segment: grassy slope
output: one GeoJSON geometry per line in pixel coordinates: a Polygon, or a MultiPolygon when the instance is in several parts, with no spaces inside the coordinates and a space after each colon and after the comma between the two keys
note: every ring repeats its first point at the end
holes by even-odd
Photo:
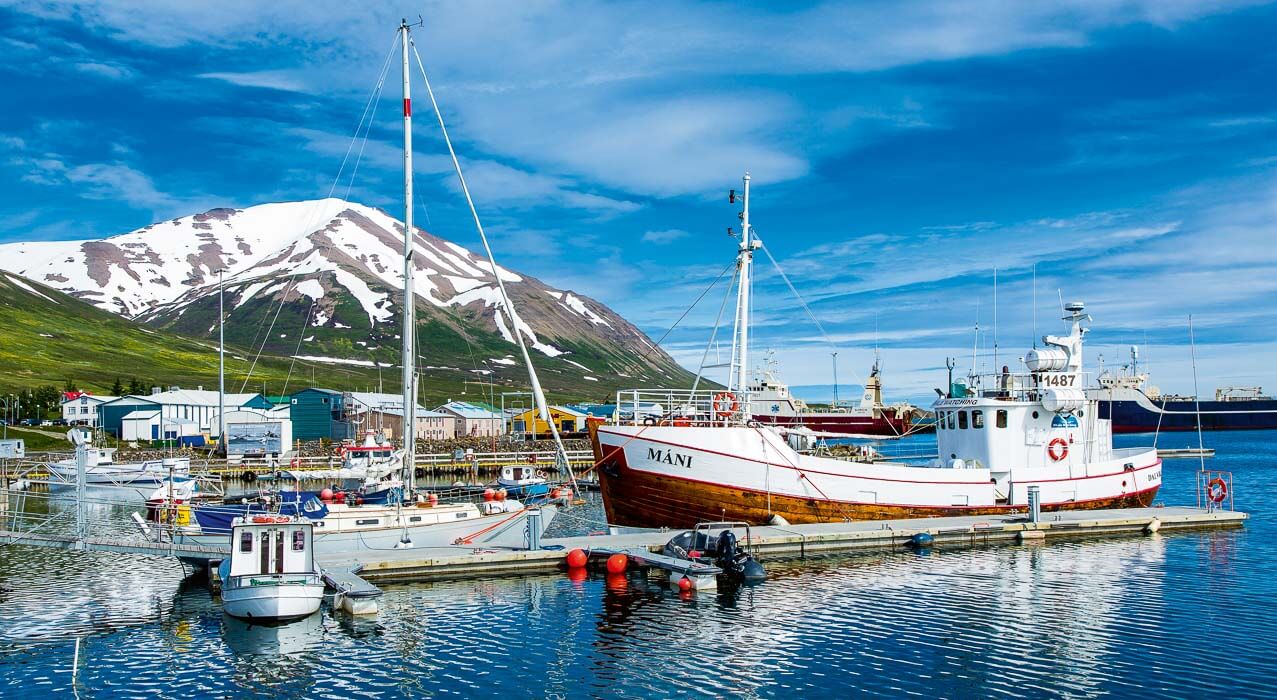
{"type": "MultiPolygon", "coordinates": [[[[143,326],[23,278],[18,278],[52,300],[42,299],[9,282],[9,273],[0,272],[0,394],[46,384],[61,386],[69,379],[85,390],[105,394],[118,376],[126,386],[133,376],[150,385],[217,388],[217,344],[143,326]]],[[[458,334],[444,331],[437,319],[424,319],[419,329],[422,366],[448,366],[456,369],[424,371],[421,386],[424,403],[430,405],[454,398],[487,398],[490,388],[476,382],[493,381],[498,401],[500,392],[527,390],[526,372],[522,366],[489,366],[500,371],[494,378],[472,373],[484,359],[511,355],[516,348],[497,337],[474,337],[469,348],[458,334]]],[[[253,371],[248,390],[283,394],[287,377],[289,393],[311,385],[344,390],[398,392],[400,370],[397,366],[375,368],[295,361],[285,356],[263,354],[253,371]]],[[[552,401],[607,400],[619,388],[637,384],[664,385],[679,383],[665,378],[648,382],[596,372],[599,382],[582,381],[579,368],[533,353],[542,381],[552,401]]],[[[228,329],[227,391],[239,391],[254,353],[248,350],[253,334],[246,328],[228,329]]],[[[571,347],[587,365],[596,366],[606,353],[594,348],[571,347]]],[[[383,362],[397,363],[398,340],[382,339],[385,344],[383,362]]],[[[299,322],[284,323],[287,309],[273,334],[285,331],[291,340],[301,328],[299,322]]],[[[325,354],[326,348],[303,345],[302,354],[325,354]]],[[[691,376],[677,368],[670,368],[671,379],[683,380],[691,376]]],[[[215,315],[199,321],[205,332],[214,321],[215,315]]]]}

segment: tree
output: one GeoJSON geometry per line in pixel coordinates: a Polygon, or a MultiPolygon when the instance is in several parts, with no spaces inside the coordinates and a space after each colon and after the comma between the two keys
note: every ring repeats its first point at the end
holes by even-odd
{"type": "Polygon", "coordinates": [[[130,381],[127,393],[131,395],[144,395],[146,392],[145,386],[137,377],[133,377],[130,381]]]}
{"type": "Polygon", "coordinates": [[[67,378],[64,383],[63,391],[69,393],[78,391],[77,385],[73,379],[67,378]]]}
{"type": "Polygon", "coordinates": [[[110,396],[121,396],[124,390],[120,377],[117,376],[110,390],[110,396]]]}

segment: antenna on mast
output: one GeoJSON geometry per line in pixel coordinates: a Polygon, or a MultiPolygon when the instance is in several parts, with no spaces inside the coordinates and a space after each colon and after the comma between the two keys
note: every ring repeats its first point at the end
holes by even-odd
{"type": "Polygon", "coordinates": [[[993,271],[993,368],[995,372],[998,370],[998,346],[997,323],[997,277],[998,271],[996,266],[993,271]]]}

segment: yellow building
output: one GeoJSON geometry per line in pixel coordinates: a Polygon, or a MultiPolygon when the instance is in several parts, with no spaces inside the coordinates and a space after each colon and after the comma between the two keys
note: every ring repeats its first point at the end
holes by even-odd
{"type": "MultiPolygon", "coordinates": [[[[537,409],[533,408],[514,416],[511,421],[511,433],[517,435],[526,435],[531,434],[537,437],[548,437],[551,433],[549,425],[541,418],[537,409]]],[[[556,406],[550,406],[549,411],[552,419],[561,434],[580,433],[585,432],[587,414],[572,409],[556,406]]]]}

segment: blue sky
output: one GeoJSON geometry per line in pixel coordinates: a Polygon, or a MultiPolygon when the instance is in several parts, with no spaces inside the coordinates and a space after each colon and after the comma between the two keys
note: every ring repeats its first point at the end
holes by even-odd
{"type": "MultiPolygon", "coordinates": [[[[839,353],[841,381],[863,380],[876,343],[883,353],[889,397],[924,397],[942,381],[946,355],[970,368],[976,319],[981,326],[979,367],[993,367],[993,269],[998,271],[998,364],[1014,361],[1033,338],[1033,274],[1037,275],[1039,333],[1059,330],[1057,293],[1086,300],[1095,319],[1088,361],[1124,359],[1126,345],[1140,343],[1162,388],[1191,392],[1187,316],[1194,315],[1202,392],[1220,385],[1262,384],[1277,390],[1277,54],[1277,6],[1251,2],[1081,0],[1051,3],[953,2],[784,3],[770,10],[741,3],[388,3],[375,10],[334,2],[108,3],[2,2],[0,6],[0,105],[0,240],[101,237],[206,208],[326,196],[403,16],[426,18],[415,35],[502,262],[555,284],[593,295],[658,337],[731,258],[734,211],[724,196],[746,169],[754,174],[754,227],[823,323],[839,353]]],[[[785,379],[799,385],[829,384],[831,346],[805,317],[763,256],[757,286],[755,352],[775,348],[785,379]]],[[[396,65],[383,93],[357,178],[335,192],[400,214],[396,65]]],[[[431,123],[418,118],[418,224],[466,246],[478,246],[431,123]]],[[[676,358],[696,365],[721,297],[715,290],[665,343],[676,358]]]]}

